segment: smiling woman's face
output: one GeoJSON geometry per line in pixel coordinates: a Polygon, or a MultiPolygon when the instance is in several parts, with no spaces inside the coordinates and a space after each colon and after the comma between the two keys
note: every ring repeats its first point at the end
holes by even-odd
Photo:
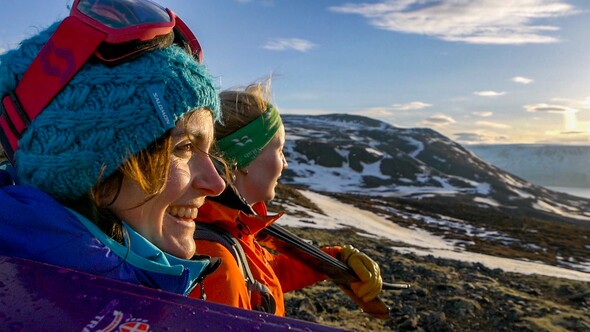
{"type": "Polygon", "coordinates": [[[191,118],[187,126],[188,133],[194,137],[192,141],[197,143],[197,147],[193,145],[184,130],[182,121],[178,122],[176,127],[172,131],[172,154],[170,158],[170,168],[167,181],[162,192],[145,202],[147,196],[136,183],[124,177],[119,195],[110,208],[114,213],[136,231],[163,251],[181,258],[191,258],[195,253],[195,244],[193,238],[195,227],[194,220],[198,213],[198,209],[203,205],[205,197],[218,195],[224,189],[225,183],[218,174],[208,154],[213,138],[213,120],[210,112],[206,110],[198,110],[191,118]]]}

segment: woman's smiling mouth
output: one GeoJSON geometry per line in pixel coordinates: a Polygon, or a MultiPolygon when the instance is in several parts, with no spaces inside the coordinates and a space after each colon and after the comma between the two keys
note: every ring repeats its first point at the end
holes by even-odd
{"type": "Polygon", "coordinates": [[[168,207],[167,211],[169,214],[180,219],[190,219],[192,220],[196,218],[198,214],[198,208],[196,207],[176,206],[168,207]]]}

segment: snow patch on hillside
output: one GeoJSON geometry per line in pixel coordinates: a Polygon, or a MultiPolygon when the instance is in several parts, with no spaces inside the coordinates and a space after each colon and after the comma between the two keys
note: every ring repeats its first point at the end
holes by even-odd
{"type": "MultiPolygon", "coordinates": [[[[503,258],[466,251],[460,241],[444,239],[419,228],[412,229],[399,226],[386,219],[385,217],[344,204],[332,198],[308,191],[301,191],[301,193],[315,203],[326,215],[305,210],[312,218],[291,217],[288,213],[278,220],[278,224],[296,227],[309,227],[321,229],[333,229],[345,227],[354,227],[360,229],[370,237],[383,237],[398,242],[404,243],[407,247],[398,246],[392,248],[401,253],[409,252],[420,255],[432,255],[443,258],[471,262],[479,262],[490,268],[498,268],[508,272],[513,272],[525,274],[537,274],[590,282],[590,274],[582,271],[590,272],[590,264],[578,264],[563,257],[557,257],[563,262],[568,264],[573,270],[552,266],[536,262],[503,258]]],[[[497,240],[502,239],[508,243],[514,240],[496,232],[488,232],[463,223],[458,220],[442,216],[436,218],[421,216],[427,222],[441,223],[448,227],[463,227],[468,232],[480,237],[492,237],[497,240]]],[[[300,206],[293,209],[302,209],[300,206]]]]}
{"type": "Polygon", "coordinates": [[[585,212],[582,213],[583,215],[571,213],[572,208],[568,206],[565,206],[553,203],[553,204],[546,202],[542,200],[537,200],[532,206],[538,209],[543,210],[555,214],[564,216],[569,218],[573,218],[581,220],[590,220],[590,219],[585,212]]]}

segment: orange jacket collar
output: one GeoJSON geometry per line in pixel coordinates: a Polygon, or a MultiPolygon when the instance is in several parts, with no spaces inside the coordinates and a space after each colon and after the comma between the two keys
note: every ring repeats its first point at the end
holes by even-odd
{"type": "MultiPolygon", "coordinates": [[[[208,200],[199,210],[197,221],[200,222],[213,224],[224,229],[234,236],[255,236],[260,231],[273,223],[285,213],[283,212],[273,216],[248,214],[238,210],[227,207],[219,203],[208,200]]],[[[258,212],[266,213],[266,207],[263,203],[259,203],[253,208],[258,212]]]]}

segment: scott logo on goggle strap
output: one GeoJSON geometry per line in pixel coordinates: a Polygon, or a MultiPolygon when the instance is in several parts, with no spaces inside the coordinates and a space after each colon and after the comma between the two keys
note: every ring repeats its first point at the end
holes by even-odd
{"type": "Polygon", "coordinates": [[[42,49],[39,55],[44,72],[51,76],[59,77],[64,84],[73,74],[76,69],[74,55],[70,49],[56,47],[51,38],[42,49]]]}

